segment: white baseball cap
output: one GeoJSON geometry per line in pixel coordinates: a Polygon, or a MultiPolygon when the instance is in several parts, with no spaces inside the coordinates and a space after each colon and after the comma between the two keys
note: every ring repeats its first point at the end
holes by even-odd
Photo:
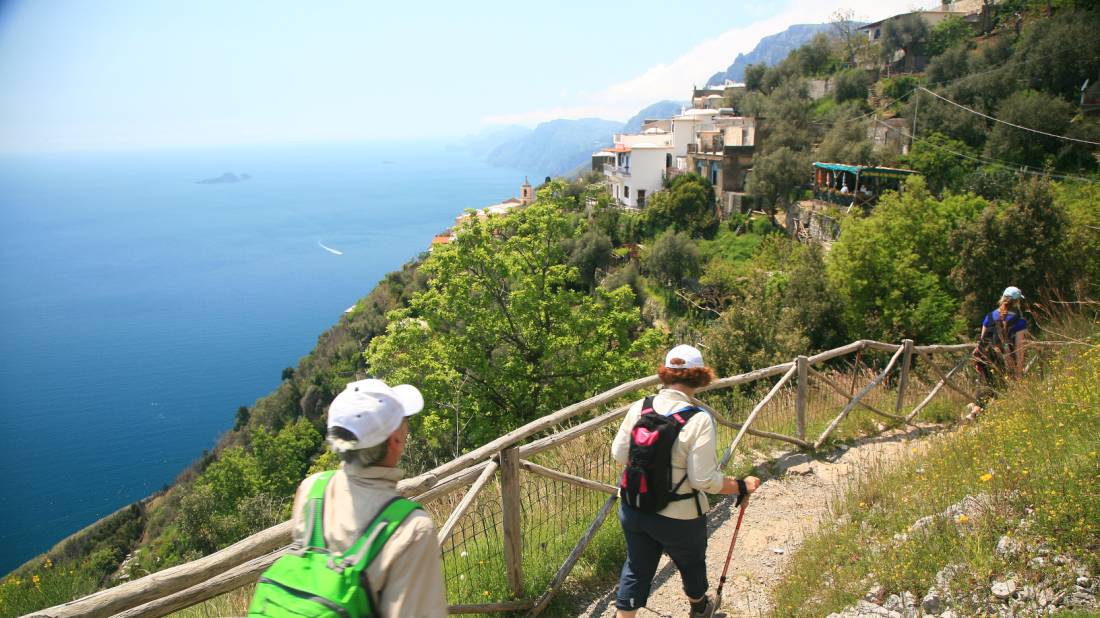
{"type": "Polygon", "coordinates": [[[665,368],[676,369],[699,368],[705,367],[701,352],[694,347],[685,344],[681,344],[671,349],[666,355],[664,363],[665,368]]]}
{"type": "Polygon", "coordinates": [[[343,428],[356,436],[356,442],[349,444],[341,440],[339,448],[330,437],[330,443],[339,450],[355,450],[372,447],[382,443],[398,428],[404,418],[416,414],[423,408],[424,400],[419,390],[413,386],[404,384],[391,387],[378,379],[367,379],[349,383],[333,401],[328,412],[327,428],[331,429],[335,427],[343,428]]]}
{"type": "Polygon", "coordinates": [[[1024,296],[1019,288],[1014,286],[1008,286],[1001,295],[1004,297],[1006,297],[1012,300],[1020,300],[1024,298],[1024,296]]]}

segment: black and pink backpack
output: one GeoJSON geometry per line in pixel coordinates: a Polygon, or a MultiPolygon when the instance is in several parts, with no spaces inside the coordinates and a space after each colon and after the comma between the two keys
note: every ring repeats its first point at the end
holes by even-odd
{"type": "MultiPolygon", "coordinates": [[[[699,492],[694,489],[685,495],[676,493],[686,480],[687,475],[673,486],[672,481],[671,451],[682,428],[693,416],[703,410],[696,406],[689,406],[668,415],[658,414],[653,408],[653,395],[645,398],[639,418],[631,430],[628,462],[620,482],[620,497],[624,504],[647,513],[655,513],[665,508],[670,502],[695,498],[699,492]]],[[[697,508],[702,516],[701,505],[696,501],[697,508]]]]}

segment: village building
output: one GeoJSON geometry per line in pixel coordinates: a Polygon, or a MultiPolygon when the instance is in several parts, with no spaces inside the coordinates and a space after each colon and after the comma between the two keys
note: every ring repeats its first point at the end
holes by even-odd
{"type": "Polygon", "coordinates": [[[745,194],[747,177],[752,168],[752,162],[758,135],[758,122],[756,118],[731,115],[733,110],[723,110],[695,132],[695,138],[687,147],[687,168],[709,180],[713,185],[720,212],[723,216],[741,209],[742,198],[745,194]]]}
{"type": "Polygon", "coordinates": [[[499,203],[490,205],[479,209],[469,210],[460,214],[456,217],[454,227],[440,232],[434,236],[430,244],[429,251],[439,246],[451,243],[456,237],[455,230],[472,217],[476,216],[480,221],[492,216],[505,216],[515,209],[533,203],[536,198],[534,189],[525,176],[524,182],[521,186],[520,198],[512,197],[499,203]]]}

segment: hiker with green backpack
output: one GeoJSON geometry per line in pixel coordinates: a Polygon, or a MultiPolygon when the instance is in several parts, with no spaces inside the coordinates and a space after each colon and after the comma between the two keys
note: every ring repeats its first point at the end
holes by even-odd
{"type": "Polygon", "coordinates": [[[415,617],[445,616],[447,611],[436,528],[430,516],[415,503],[399,496],[395,488],[403,473],[396,466],[404,450],[408,434],[408,417],[421,411],[424,403],[419,390],[409,385],[389,386],[379,380],[369,379],[350,383],[333,401],[328,412],[328,443],[343,460],[340,469],[311,475],[298,487],[293,506],[293,547],[260,576],[248,616],[415,617]]]}
{"type": "Polygon", "coordinates": [[[700,351],[691,346],[679,345],[670,350],[657,373],[664,387],[655,395],[636,402],[630,407],[612,443],[612,457],[625,467],[619,486],[621,505],[619,514],[627,545],[627,558],[622,568],[616,599],[617,618],[630,618],[646,604],[661,555],[667,552],[679,571],[692,618],[707,618],[714,614],[717,605],[706,593],[708,586],[706,565],[708,493],[736,495],[738,505],[760,486],[760,479],[751,476],[741,479],[724,476],[719,468],[717,456],[717,429],[711,415],[693,396],[696,390],[709,384],[715,377],[712,369],[705,366],[700,351]]]}

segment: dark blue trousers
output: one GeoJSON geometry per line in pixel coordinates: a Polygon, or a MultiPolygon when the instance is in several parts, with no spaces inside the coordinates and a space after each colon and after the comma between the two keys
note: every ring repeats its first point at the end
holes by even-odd
{"type": "Polygon", "coordinates": [[[626,538],[627,558],[622,569],[617,593],[616,608],[624,610],[634,610],[645,606],[662,553],[667,553],[680,572],[684,591],[690,598],[701,598],[708,588],[705,559],[707,546],[706,517],[702,516],[691,520],[681,520],[643,512],[626,505],[620,505],[619,517],[626,538]]]}

